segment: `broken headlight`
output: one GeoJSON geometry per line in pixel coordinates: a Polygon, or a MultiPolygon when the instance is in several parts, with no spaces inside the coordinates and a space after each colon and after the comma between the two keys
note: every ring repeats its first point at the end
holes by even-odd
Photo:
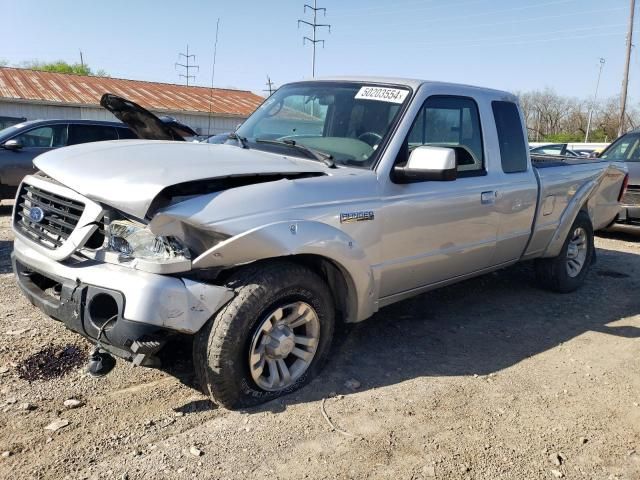
{"type": "Polygon", "coordinates": [[[188,248],[182,245],[180,241],[173,237],[156,236],[144,225],[127,220],[114,220],[109,225],[109,245],[110,249],[120,254],[120,258],[137,259],[161,263],[165,263],[191,259],[188,248]]]}

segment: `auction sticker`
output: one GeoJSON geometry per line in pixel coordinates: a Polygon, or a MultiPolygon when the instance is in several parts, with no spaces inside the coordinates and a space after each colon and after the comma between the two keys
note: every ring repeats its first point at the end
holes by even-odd
{"type": "Polygon", "coordinates": [[[409,93],[408,90],[370,86],[363,86],[358,92],[355,97],[355,99],[361,99],[374,100],[402,104],[409,93]]]}

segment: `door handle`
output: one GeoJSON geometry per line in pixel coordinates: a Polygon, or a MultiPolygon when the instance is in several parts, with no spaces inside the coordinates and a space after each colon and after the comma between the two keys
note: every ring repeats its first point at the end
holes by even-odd
{"type": "Polygon", "coordinates": [[[494,204],[495,200],[497,196],[497,192],[493,191],[487,191],[481,193],[481,204],[487,204],[485,205],[494,204]]]}

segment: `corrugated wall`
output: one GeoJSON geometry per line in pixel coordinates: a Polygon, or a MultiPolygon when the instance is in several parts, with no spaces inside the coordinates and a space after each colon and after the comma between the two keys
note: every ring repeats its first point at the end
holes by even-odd
{"type": "MultiPolygon", "coordinates": [[[[24,102],[12,102],[0,101],[0,116],[23,118],[28,120],[45,119],[78,119],[112,121],[118,121],[111,113],[101,108],[45,105],[32,104],[24,102]]],[[[171,116],[188,125],[195,130],[202,134],[207,134],[209,123],[208,115],[171,114],[171,116]]],[[[211,134],[223,133],[235,130],[236,126],[243,121],[244,117],[220,117],[212,116],[211,123],[211,134]]],[[[163,112],[153,112],[162,116],[163,112]]]]}

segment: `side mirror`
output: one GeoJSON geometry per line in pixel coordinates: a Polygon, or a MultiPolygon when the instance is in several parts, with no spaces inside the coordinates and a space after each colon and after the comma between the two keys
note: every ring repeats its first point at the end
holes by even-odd
{"type": "Polygon", "coordinates": [[[23,147],[22,143],[18,140],[12,139],[5,141],[1,146],[4,148],[8,150],[19,150],[23,147]]]}
{"type": "Polygon", "coordinates": [[[412,151],[405,166],[395,166],[393,171],[394,179],[397,183],[411,183],[425,181],[451,181],[456,179],[457,175],[457,166],[455,150],[451,148],[430,146],[419,146],[412,151]]]}

